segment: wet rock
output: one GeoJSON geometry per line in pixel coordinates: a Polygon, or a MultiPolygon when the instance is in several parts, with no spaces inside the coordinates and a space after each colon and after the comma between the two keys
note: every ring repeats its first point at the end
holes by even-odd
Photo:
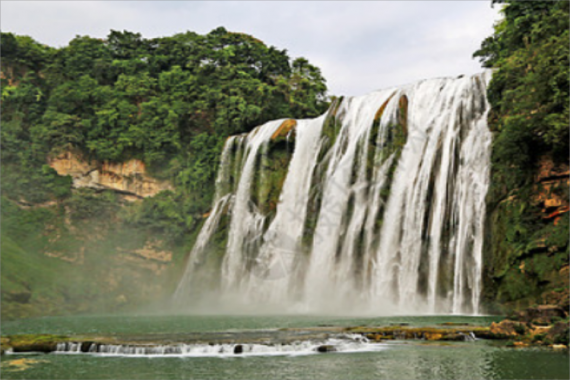
{"type": "Polygon", "coordinates": [[[4,337],[0,337],[0,355],[2,355],[6,352],[5,351],[9,349],[10,347],[9,343],[10,341],[8,338],[4,337]]]}
{"type": "Polygon", "coordinates": [[[15,335],[8,337],[8,340],[4,342],[4,349],[8,348],[15,352],[38,352],[49,353],[55,351],[59,342],[67,341],[67,337],[62,335],[40,334],[32,334],[28,335],[15,335]]]}
{"type": "Polygon", "coordinates": [[[542,325],[553,323],[553,318],[555,319],[564,318],[567,314],[565,310],[557,305],[553,305],[550,304],[546,305],[541,305],[534,307],[527,308],[526,310],[519,311],[512,314],[507,318],[514,320],[542,325]]]}
{"type": "Polygon", "coordinates": [[[56,351],[56,343],[47,341],[48,342],[33,342],[26,344],[14,345],[12,348],[14,352],[39,352],[48,353],[56,351]]]}
{"type": "Polygon", "coordinates": [[[434,341],[441,340],[443,336],[443,334],[434,332],[425,332],[424,334],[424,338],[429,341],[434,341]]]}
{"type": "Polygon", "coordinates": [[[518,335],[523,335],[526,331],[526,325],[520,322],[516,322],[509,320],[505,320],[498,323],[493,322],[490,327],[490,331],[492,335],[496,338],[503,338],[514,337],[518,335]]]}
{"type": "Polygon", "coordinates": [[[86,341],[81,343],[81,352],[85,353],[89,352],[89,350],[93,342],[89,341],[86,341]]]}
{"type": "Polygon", "coordinates": [[[533,326],[532,330],[531,328],[529,332],[529,333],[533,341],[535,341],[538,345],[538,341],[541,341],[547,335],[551,328],[551,326],[533,326]]]}
{"type": "Polygon", "coordinates": [[[234,347],[234,354],[239,354],[243,353],[243,345],[239,344],[234,347]]]}
{"type": "Polygon", "coordinates": [[[381,334],[375,333],[370,333],[372,334],[367,334],[365,335],[367,339],[377,342],[380,342],[382,340],[383,336],[381,334]]]}
{"type": "Polygon", "coordinates": [[[523,312],[520,316],[526,322],[530,322],[537,325],[548,325],[555,322],[556,320],[565,318],[567,314],[566,311],[559,306],[555,305],[540,305],[538,306],[529,308],[523,312]]]}
{"type": "Polygon", "coordinates": [[[324,353],[331,352],[335,352],[337,351],[336,347],[335,347],[331,345],[322,345],[318,347],[317,348],[317,352],[324,353]]]}
{"type": "Polygon", "coordinates": [[[294,131],[294,130],[297,125],[297,121],[293,119],[288,119],[284,121],[274,133],[271,137],[271,140],[275,140],[279,138],[285,138],[289,135],[292,130],[294,131]]]}
{"type": "Polygon", "coordinates": [[[546,339],[551,342],[555,344],[562,344],[567,345],[569,344],[570,326],[570,322],[558,322],[551,327],[546,336],[546,339]]]}

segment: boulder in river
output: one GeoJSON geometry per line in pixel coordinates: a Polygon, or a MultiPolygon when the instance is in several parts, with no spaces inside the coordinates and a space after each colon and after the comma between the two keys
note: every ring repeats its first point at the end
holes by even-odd
{"type": "Polygon", "coordinates": [[[322,345],[318,347],[317,348],[317,352],[321,353],[332,352],[336,352],[337,350],[335,346],[331,345],[322,345]]]}
{"type": "Polygon", "coordinates": [[[490,327],[490,331],[494,336],[496,338],[502,338],[513,337],[526,332],[526,328],[524,324],[520,322],[516,322],[508,320],[504,320],[499,323],[492,323],[490,327]]]}

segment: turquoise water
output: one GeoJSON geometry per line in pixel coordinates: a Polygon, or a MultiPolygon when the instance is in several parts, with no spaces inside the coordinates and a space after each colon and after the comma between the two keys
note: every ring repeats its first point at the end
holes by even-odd
{"type": "Polygon", "coordinates": [[[45,317],[2,322],[2,335],[47,333],[52,334],[125,334],[180,333],[218,331],[260,329],[325,326],[384,326],[392,324],[408,323],[413,326],[423,326],[436,325],[443,322],[466,323],[477,325],[485,325],[502,320],[500,316],[477,317],[467,316],[412,316],[365,318],[317,316],[310,315],[304,316],[204,316],[189,315],[185,316],[121,315],[106,316],[45,317]]]}
{"type": "MultiPolygon", "coordinates": [[[[457,342],[451,343],[412,341],[386,343],[384,349],[374,352],[313,354],[297,356],[211,357],[142,357],[46,354],[6,355],[2,357],[2,378],[7,379],[569,379],[568,353],[535,348],[519,349],[508,348],[496,343],[479,340],[475,342],[457,342]],[[25,367],[15,365],[23,362],[29,365],[25,367]]],[[[37,333],[79,334],[84,333],[116,333],[139,334],[196,332],[278,328],[283,327],[305,327],[323,325],[384,325],[394,323],[409,323],[413,325],[433,325],[444,322],[487,324],[496,319],[492,317],[414,317],[382,318],[336,318],[309,316],[302,317],[172,316],[167,317],[149,316],[91,316],[87,317],[43,318],[6,322],[2,323],[2,334],[37,333]]]]}

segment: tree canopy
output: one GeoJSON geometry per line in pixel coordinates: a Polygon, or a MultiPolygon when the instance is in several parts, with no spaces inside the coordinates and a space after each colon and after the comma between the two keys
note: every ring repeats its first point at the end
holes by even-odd
{"type": "Polygon", "coordinates": [[[88,159],[106,160],[118,162],[133,158],[142,159],[156,176],[172,180],[177,190],[171,197],[180,213],[202,212],[209,207],[220,150],[227,136],[246,132],[270,119],[316,117],[328,108],[327,87],[319,69],[303,58],[291,59],[285,50],[280,50],[246,34],[230,32],[220,27],[205,35],[189,32],[163,37],[148,39],[129,31],[113,31],[104,39],[78,35],[67,46],[57,49],[40,44],[29,37],[5,33],[1,34],[2,74],[2,190],[8,197],[35,202],[70,196],[70,180],[60,177],[46,165],[46,157],[70,149],[80,150],[88,159]]]}
{"type": "Polygon", "coordinates": [[[484,66],[498,69],[493,76],[488,95],[493,111],[491,122],[492,128],[498,132],[493,148],[493,163],[508,183],[508,187],[515,188],[530,180],[533,172],[532,168],[539,156],[547,152],[552,152],[556,158],[567,162],[569,147],[569,54],[569,1],[532,1],[494,0],[493,4],[503,4],[504,19],[495,26],[495,33],[483,42],[481,48],[473,55],[480,58],[484,66]]]}

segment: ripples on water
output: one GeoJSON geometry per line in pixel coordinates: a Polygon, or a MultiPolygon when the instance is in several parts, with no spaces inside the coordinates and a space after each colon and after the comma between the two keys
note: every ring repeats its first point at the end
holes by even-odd
{"type": "Polygon", "coordinates": [[[520,350],[494,347],[479,342],[475,343],[454,343],[449,345],[429,344],[389,344],[385,350],[374,352],[348,353],[331,353],[300,356],[261,356],[216,358],[210,357],[109,357],[82,355],[40,355],[41,362],[21,371],[11,371],[9,364],[17,356],[2,357],[2,377],[17,379],[185,379],[193,378],[230,379],[422,379],[569,379],[568,358],[566,354],[549,352],[545,350],[520,350]]]}
{"type": "MultiPolygon", "coordinates": [[[[214,357],[194,357],[175,355],[169,357],[73,355],[52,354],[44,355],[10,355],[2,357],[2,379],[235,379],[463,379],[569,379],[568,353],[558,353],[545,349],[519,349],[505,348],[484,341],[451,343],[414,341],[382,343],[373,351],[325,353],[307,352],[302,355],[288,354],[262,356],[254,355],[229,355],[214,357]],[[20,366],[22,359],[32,360],[27,367],[20,366]]],[[[139,317],[115,316],[110,317],[50,318],[23,320],[3,323],[3,334],[28,333],[139,333],[137,334],[217,331],[226,330],[326,325],[378,325],[394,323],[410,323],[414,325],[429,325],[445,321],[487,324],[494,318],[468,317],[412,317],[363,319],[306,317],[182,317],[139,317]]]]}

